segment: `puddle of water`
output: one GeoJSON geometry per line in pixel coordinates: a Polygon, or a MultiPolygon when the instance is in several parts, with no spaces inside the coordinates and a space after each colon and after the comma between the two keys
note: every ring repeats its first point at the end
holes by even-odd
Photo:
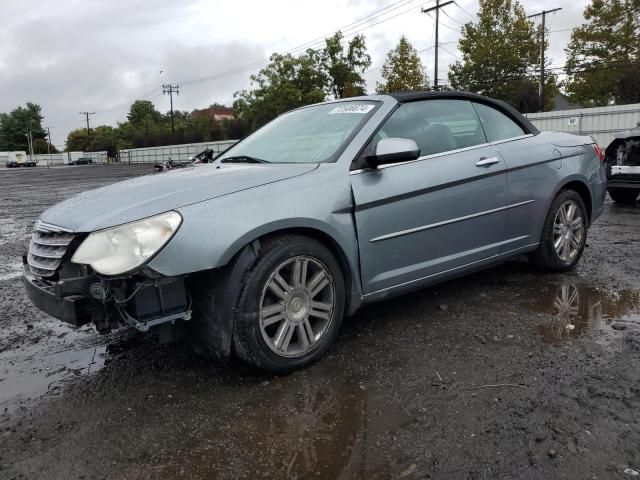
{"type": "MultiPolygon", "coordinates": [[[[257,386],[261,391],[260,396],[243,403],[241,416],[220,427],[224,433],[224,441],[220,441],[219,432],[207,432],[205,427],[199,429],[199,435],[194,435],[193,444],[182,447],[179,463],[156,463],[158,459],[137,457],[138,463],[127,465],[123,477],[135,477],[153,469],[159,478],[177,478],[183,476],[202,478],[213,478],[219,475],[226,478],[270,478],[293,479],[324,478],[366,478],[370,479],[397,478],[402,472],[416,468],[408,458],[399,458],[393,462],[389,461],[389,447],[380,440],[401,433],[415,418],[390,406],[384,394],[349,381],[326,382],[309,388],[308,380],[301,376],[272,380],[269,386],[257,386]],[[288,391],[295,392],[290,394],[282,391],[285,386],[288,391]],[[255,472],[255,477],[246,474],[255,472]]],[[[207,413],[202,421],[208,423],[207,413]]],[[[186,405],[192,400],[185,398],[186,405]]]]}
{"type": "Polygon", "coordinates": [[[610,331],[615,324],[617,328],[624,328],[629,323],[640,324],[640,291],[625,290],[613,291],[604,291],[577,282],[565,281],[560,284],[551,284],[539,290],[531,308],[548,318],[538,327],[545,342],[554,343],[592,331],[610,331]]]}
{"type": "Polygon", "coordinates": [[[11,410],[10,405],[14,406],[20,401],[45,393],[69,375],[85,374],[95,372],[104,367],[106,346],[97,346],[80,350],[69,350],[46,356],[33,358],[26,361],[18,360],[10,363],[5,362],[0,374],[0,407],[6,407],[11,410]]]}
{"type": "Polygon", "coordinates": [[[14,279],[20,277],[22,274],[22,264],[18,262],[2,262],[0,265],[0,281],[5,281],[14,279]]]}

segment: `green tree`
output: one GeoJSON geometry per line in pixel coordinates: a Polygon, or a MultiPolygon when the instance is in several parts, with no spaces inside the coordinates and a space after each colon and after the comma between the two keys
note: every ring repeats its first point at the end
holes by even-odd
{"type": "Polygon", "coordinates": [[[234,108],[247,123],[250,129],[256,129],[281,114],[291,109],[325,100],[325,92],[326,78],[323,72],[317,68],[317,52],[311,50],[297,57],[290,55],[273,54],[270,58],[270,63],[257,74],[251,76],[252,90],[237,92],[234,108]]]}
{"type": "MultiPolygon", "coordinates": [[[[8,113],[0,113],[0,151],[4,151],[29,150],[27,136],[29,129],[31,129],[35,151],[36,140],[42,139],[44,142],[44,153],[46,153],[46,147],[45,132],[42,125],[43,116],[41,112],[41,107],[37,104],[27,102],[25,107],[20,106],[8,113]]],[[[41,142],[37,142],[38,150],[41,145],[41,142]]],[[[42,153],[38,151],[34,153],[42,153]]]]}
{"type": "Polygon", "coordinates": [[[425,70],[416,50],[403,35],[395,48],[388,52],[385,62],[382,68],[382,77],[385,82],[377,84],[377,93],[388,93],[402,91],[410,91],[427,89],[429,85],[425,70]]]}
{"type": "Polygon", "coordinates": [[[339,31],[325,40],[325,48],[319,52],[320,67],[324,70],[327,77],[327,90],[335,99],[362,95],[366,93],[366,83],[363,77],[364,72],[371,66],[371,59],[367,52],[364,35],[356,35],[347,43],[346,48],[343,44],[343,34],[339,31]]]}
{"type": "Polygon", "coordinates": [[[162,114],[156,110],[155,105],[150,100],[136,100],[131,106],[127,118],[131,124],[142,126],[145,121],[151,121],[157,123],[161,120],[162,114]]]}
{"type": "Polygon", "coordinates": [[[86,129],[79,128],[73,130],[67,135],[67,139],[65,143],[65,151],[83,151],[87,150],[87,134],[86,129]]]}
{"type": "Polygon", "coordinates": [[[566,90],[571,101],[591,106],[602,106],[614,103],[628,103],[639,101],[640,91],[640,0],[592,0],[583,13],[586,22],[573,30],[567,50],[566,74],[566,90]]]}
{"type": "MultiPolygon", "coordinates": [[[[459,49],[462,54],[462,60],[452,65],[449,74],[449,79],[453,88],[470,91],[503,100],[522,111],[532,111],[540,108],[536,99],[532,107],[532,91],[537,89],[537,78],[534,73],[539,67],[539,53],[540,49],[538,33],[532,21],[528,20],[524,10],[517,0],[480,0],[480,8],[477,21],[465,24],[462,28],[462,35],[459,41],[459,49]]],[[[557,82],[554,74],[548,71],[545,77],[545,110],[553,107],[553,98],[557,92],[557,82]]]]}

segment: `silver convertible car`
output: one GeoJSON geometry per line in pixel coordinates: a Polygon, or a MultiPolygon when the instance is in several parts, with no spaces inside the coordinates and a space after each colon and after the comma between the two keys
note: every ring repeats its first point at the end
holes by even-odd
{"type": "Polygon", "coordinates": [[[231,148],[209,165],[134,179],[80,194],[47,210],[36,223],[25,262],[25,288],[35,306],[74,326],[92,322],[101,333],[127,324],[141,331],[154,331],[162,341],[186,336],[198,353],[223,360],[234,353],[256,367],[273,372],[287,372],[322,357],[336,337],[342,320],[364,304],[381,300],[503,262],[517,254],[528,253],[533,263],[547,270],[562,272],[574,267],[582,255],[589,226],[601,214],[607,185],[601,152],[591,137],[538,131],[526,118],[504,103],[473,94],[457,92],[422,92],[379,96],[369,96],[312,105],[283,114],[231,148]]]}

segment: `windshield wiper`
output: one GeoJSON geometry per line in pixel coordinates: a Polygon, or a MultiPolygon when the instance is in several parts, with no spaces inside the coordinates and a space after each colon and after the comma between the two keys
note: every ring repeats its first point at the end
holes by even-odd
{"type": "Polygon", "coordinates": [[[269,161],[265,160],[259,158],[246,155],[240,155],[236,156],[233,156],[225,158],[220,161],[223,163],[252,163],[259,164],[270,163],[269,161]]]}

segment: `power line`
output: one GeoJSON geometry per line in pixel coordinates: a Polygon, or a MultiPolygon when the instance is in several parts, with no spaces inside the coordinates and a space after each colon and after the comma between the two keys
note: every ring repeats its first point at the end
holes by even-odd
{"type": "Polygon", "coordinates": [[[472,14],[456,2],[454,0],[454,4],[461,10],[465,13],[471,18],[474,19],[474,20],[478,18],[477,15],[472,14]]]}
{"type": "Polygon", "coordinates": [[[450,19],[456,23],[462,26],[464,26],[464,23],[452,17],[443,10],[442,13],[450,19]]]}
{"type": "MultiPolygon", "coordinates": [[[[271,59],[264,59],[264,60],[218,73],[189,80],[175,82],[181,86],[185,86],[212,81],[221,79],[236,75],[260,68],[267,65],[271,59]]],[[[343,35],[344,38],[350,37],[381,24],[413,11],[413,7],[403,11],[362,28],[343,35]]],[[[321,40],[307,45],[308,48],[325,40],[329,36],[320,38],[321,40]]],[[[381,17],[391,12],[390,10],[381,15],[375,16],[368,20],[371,21],[381,17]]],[[[289,54],[300,48],[296,47],[286,51],[282,54],[289,54]]],[[[433,2],[435,0],[430,0],[420,5],[420,7],[433,2]]],[[[401,7],[413,2],[414,0],[399,6],[401,7]]]]}

